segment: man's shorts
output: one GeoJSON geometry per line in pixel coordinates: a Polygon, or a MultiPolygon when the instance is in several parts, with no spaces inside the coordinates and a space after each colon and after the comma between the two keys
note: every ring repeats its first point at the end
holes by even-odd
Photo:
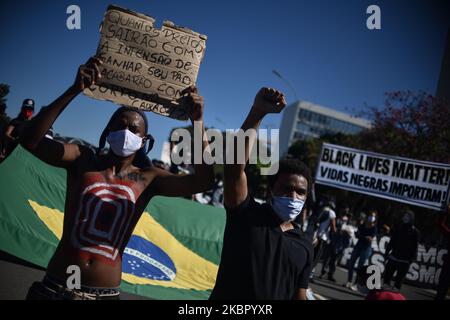
{"type": "Polygon", "coordinates": [[[66,287],[64,282],[47,274],[41,282],[34,282],[30,288],[27,295],[26,300],[120,300],[120,290],[117,288],[101,288],[81,286],[81,289],[69,289],[66,287]]]}

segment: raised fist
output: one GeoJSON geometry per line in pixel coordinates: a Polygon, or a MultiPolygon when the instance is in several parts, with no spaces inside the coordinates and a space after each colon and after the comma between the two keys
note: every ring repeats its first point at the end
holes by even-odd
{"type": "Polygon", "coordinates": [[[258,93],[255,98],[254,103],[252,109],[257,112],[263,115],[270,113],[277,113],[281,112],[286,105],[284,94],[279,91],[272,88],[268,88],[264,87],[258,93]]]}
{"type": "Polygon", "coordinates": [[[86,88],[88,88],[93,84],[95,84],[101,76],[100,74],[99,65],[103,63],[99,58],[91,57],[87,62],[79,67],[73,86],[74,90],[80,92],[86,88]]]}

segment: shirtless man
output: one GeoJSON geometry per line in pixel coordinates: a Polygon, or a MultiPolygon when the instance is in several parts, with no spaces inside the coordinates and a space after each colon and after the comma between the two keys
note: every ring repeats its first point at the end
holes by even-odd
{"type": "MultiPolygon", "coordinates": [[[[90,58],[85,65],[80,66],[74,84],[50,105],[41,109],[38,115],[32,119],[20,138],[21,145],[37,157],[48,164],[67,169],[67,186],[63,232],[61,240],[48,266],[46,276],[42,282],[35,282],[28,292],[27,299],[118,299],[120,293],[118,289],[121,281],[122,261],[121,257],[134,228],[147,204],[155,195],[174,196],[185,196],[205,191],[213,187],[214,179],[212,166],[201,164],[195,165],[195,175],[175,175],[155,167],[138,168],[132,165],[137,152],[144,148],[147,138],[147,120],[143,112],[136,109],[123,107],[116,111],[105,129],[100,140],[106,140],[110,145],[109,153],[102,156],[94,153],[88,148],[75,144],[64,144],[44,138],[45,134],[68,104],[85,88],[90,86],[101,77],[98,66],[103,62],[96,58],[90,58]],[[67,289],[67,268],[72,265],[79,266],[81,275],[81,289],[67,289]]],[[[184,90],[182,100],[192,122],[199,121],[203,132],[203,99],[194,86],[184,90]]],[[[203,151],[207,145],[207,141],[203,140],[203,151]]]]}

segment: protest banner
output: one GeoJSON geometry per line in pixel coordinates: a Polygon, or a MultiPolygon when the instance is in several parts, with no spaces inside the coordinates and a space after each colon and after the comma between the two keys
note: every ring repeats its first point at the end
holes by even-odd
{"type": "Polygon", "coordinates": [[[103,100],[108,100],[121,105],[132,106],[176,119],[184,120],[188,119],[188,115],[178,100],[181,96],[180,92],[187,87],[195,85],[200,66],[205,50],[207,37],[184,27],[180,27],[169,21],[164,21],[162,28],[158,29],[154,25],[155,19],[148,16],[115,6],[110,5],[107,10],[100,28],[101,36],[96,56],[102,59],[103,63],[100,68],[101,78],[96,85],[84,90],[84,94],[90,97],[103,100]]]}
{"type": "Polygon", "coordinates": [[[450,165],[416,160],[370,152],[324,143],[322,149],[316,173],[316,183],[397,201],[440,211],[444,209],[449,200],[450,165]]]}
{"type": "MultiPolygon", "coordinates": [[[[434,288],[437,286],[441,272],[446,272],[443,268],[445,257],[449,252],[446,248],[438,246],[426,246],[423,244],[419,244],[416,257],[411,263],[409,267],[408,272],[405,278],[405,283],[424,288],[434,288]]],[[[389,236],[375,237],[371,243],[372,249],[372,253],[368,261],[368,265],[374,265],[380,268],[381,273],[384,273],[385,269],[386,259],[385,255],[386,251],[386,247],[390,240],[389,236]]],[[[338,263],[341,267],[348,267],[348,261],[350,260],[352,252],[358,240],[353,235],[351,242],[351,246],[345,249],[338,263]]]]}

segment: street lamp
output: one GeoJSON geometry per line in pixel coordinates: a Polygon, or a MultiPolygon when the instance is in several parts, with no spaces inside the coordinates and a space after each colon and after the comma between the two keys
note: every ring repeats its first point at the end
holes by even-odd
{"type": "Polygon", "coordinates": [[[278,71],[274,70],[271,71],[286,84],[292,91],[297,102],[298,101],[299,101],[298,97],[296,93],[296,91],[292,85],[285,79],[283,77],[278,71]]]}

